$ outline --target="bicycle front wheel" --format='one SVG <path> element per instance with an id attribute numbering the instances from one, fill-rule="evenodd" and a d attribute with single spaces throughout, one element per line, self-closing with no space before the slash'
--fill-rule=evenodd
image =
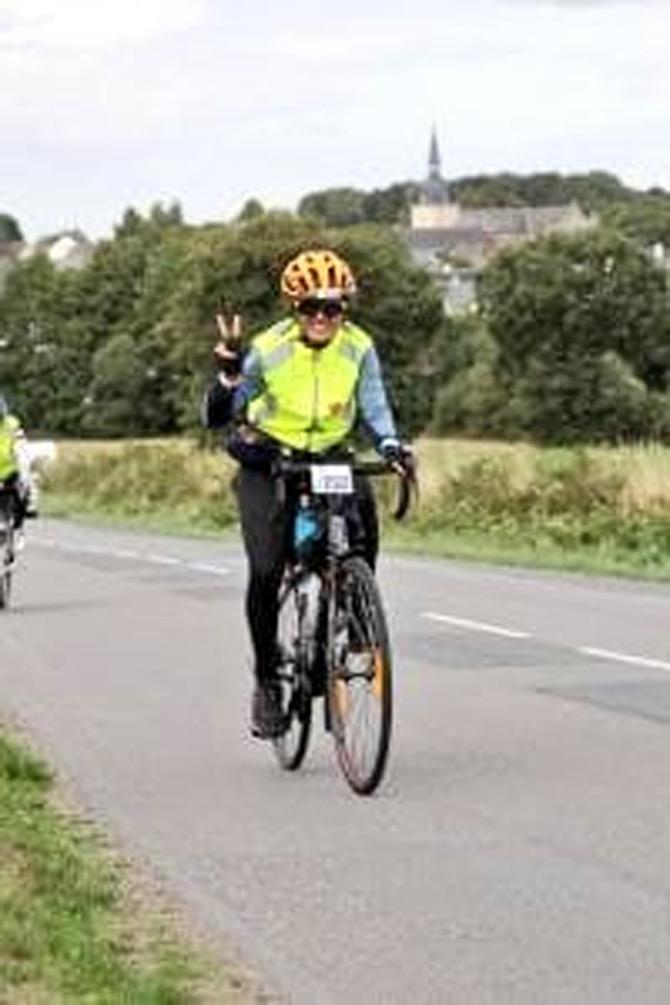
<path id="1" fill-rule="evenodd" d="M 355 792 L 362 795 L 370 794 L 378 787 L 384 772 L 390 743 L 392 723 L 392 666 L 390 642 L 380 594 L 372 571 L 362 558 L 352 557 L 343 562 L 338 576 L 329 626 L 329 649 L 328 698 L 331 726 L 339 765 L 348 783 Z"/>
<path id="2" fill-rule="evenodd" d="M 279 656 L 278 674 L 281 688 L 281 699 L 286 725 L 285 731 L 273 740 L 273 747 L 280 766 L 285 770 L 293 771 L 299 768 L 306 754 L 310 738 L 312 718 L 312 695 L 307 685 L 302 665 L 304 648 L 301 636 L 301 621 L 297 591 L 294 584 L 288 582 L 281 588 L 277 640 Z"/>

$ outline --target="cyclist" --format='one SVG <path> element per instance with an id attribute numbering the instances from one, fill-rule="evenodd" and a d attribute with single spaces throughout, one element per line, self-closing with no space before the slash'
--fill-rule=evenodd
<path id="1" fill-rule="evenodd" d="M 0 392 L 0 483 L 11 491 L 14 503 L 15 548 L 20 551 L 24 546 L 23 525 L 27 509 L 29 485 L 28 476 L 29 464 L 25 449 L 25 435 L 18 419 L 10 412 L 5 396 Z"/>
<path id="2" fill-rule="evenodd" d="M 411 451 L 399 440 L 382 379 L 378 356 L 370 336 L 348 318 L 348 306 L 357 286 L 349 264 L 331 249 L 318 249 L 301 252 L 287 263 L 281 277 L 281 291 L 292 307 L 292 314 L 254 337 L 246 351 L 241 350 L 239 316 L 230 323 L 217 314 L 220 339 L 213 352 L 220 371 L 203 404 L 203 422 L 210 428 L 228 428 L 227 449 L 240 465 L 233 483 L 238 502 L 243 539 L 249 568 L 246 602 L 246 614 L 255 657 L 255 687 L 252 700 L 252 733 L 259 738 L 272 738 L 282 732 L 283 724 L 276 670 L 276 642 L 279 588 L 290 547 L 292 501 L 281 500 L 271 466 L 283 446 L 305 458 L 327 455 L 342 449 L 357 423 L 362 424 L 380 455 L 403 470 L 412 463 Z M 364 532 L 366 558 L 373 568 L 378 548 L 378 524 L 374 498 L 368 480 L 357 479 L 355 489 Z"/>

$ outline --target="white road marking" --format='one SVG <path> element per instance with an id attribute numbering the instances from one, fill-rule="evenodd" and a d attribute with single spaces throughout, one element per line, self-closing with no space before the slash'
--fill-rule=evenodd
<path id="1" fill-rule="evenodd" d="M 232 571 L 228 568 L 204 563 L 187 562 L 186 565 L 189 569 L 210 574 L 219 575 L 227 575 Z"/>
<path id="2" fill-rule="evenodd" d="M 530 638 L 530 633 L 524 632 L 486 623 L 432 612 L 422 612 L 421 617 L 431 620 L 448 624 L 458 627 L 496 635 L 509 638 Z"/>
<path id="3" fill-rule="evenodd" d="M 71 552 L 80 552 L 106 555 L 130 560 L 143 561 L 169 566 L 181 566 L 186 569 L 210 575 L 221 576 L 229 575 L 232 570 L 226 567 L 202 562 L 196 562 L 153 553 L 143 553 L 128 549 L 107 549 L 101 546 L 71 544 L 50 538 L 45 538 L 36 543 L 49 547 Z M 521 639 L 532 638 L 531 633 L 508 628 L 502 626 L 430 611 L 420 613 L 422 618 L 456 627 L 513 639 Z M 670 662 L 650 658 L 635 654 L 629 654 L 593 647 L 579 647 L 578 651 L 585 655 L 626 664 L 655 669 L 670 671 Z"/>
<path id="4" fill-rule="evenodd" d="M 143 556 L 145 560 L 154 563 L 164 565 L 169 565 L 171 566 L 183 564 L 181 559 L 169 556 L 163 556 L 159 554 L 150 553 Z"/>
<path id="5" fill-rule="evenodd" d="M 210 575 L 223 576 L 230 574 L 232 570 L 224 566 L 200 562 L 190 561 L 172 556 L 163 555 L 156 553 L 145 553 L 130 549 L 120 548 L 114 549 L 96 545 L 77 544 L 60 541 L 50 538 L 43 538 L 36 542 L 40 545 L 68 552 L 104 555 L 133 561 L 148 562 L 165 566 L 178 567 Z"/>
<path id="6" fill-rule="evenodd" d="M 656 669 L 670 671 L 670 663 L 633 654 L 626 654 L 593 647 L 582 647 L 578 650 L 583 654 L 613 661 Z"/>

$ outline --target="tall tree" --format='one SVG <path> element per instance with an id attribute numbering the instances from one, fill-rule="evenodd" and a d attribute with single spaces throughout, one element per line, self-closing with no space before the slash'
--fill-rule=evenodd
<path id="1" fill-rule="evenodd" d="M 0 213 L 0 243 L 5 242 L 19 242 L 23 241 L 23 235 L 20 227 L 16 219 L 8 213 Z"/>
<path id="2" fill-rule="evenodd" d="M 308 194 L 301 199 L 298 206 L 298 214 L 305 217 L 314 217 L 326 225 L 335 227 L 348 226 L 365 222 L 366 218 L 364 206 L 366 196 L 363 191 L 349 187 L 341 187 L 328 189 Z"/>
<path id="3" fill-rule="evenodd" d="M 78 274 L 71 272 L 57 272 L 46 256 L 37 255 L 18 265 L 10 272 L 0 302 L 0 384 L 10 391 L 25 424 L 31 430 L 72 433 L 77 432 L 90 373 L 90 357 L 87 351 L 88 327 L 79 316 L 76 286 Z"/>
<path id="4" fill-rule="evenodd" d="M 545 440 L 633 438 L 649 436 L 670 391 L 670 318 L 667 273 L 656 267 L 636 245 L 616 234 L 600 231 L 572 237 L 553 236 L 498 255 L 485 271 L 479 288 L 483 315 L 499 347 L 498 374 L 509 390 L 509 409 L 520 431 Z"/>
<path id="5" fill-rule="evenodd" d="M 603 215 L 604 221 L 615 229 L 648 247 L 661 244 L 666 251 L 670 251 L 670 195 L 660 194 L 646 195 L 634 200 L 630 200 L 624 203 L 615 203 L 606 209 Z"/>
<path id="6" fill-rule="evenodd" d="M 132 436 L 152 431 L 151 424 L 147 422 L 146 405 L 146 388 L 150 378 L 143 363 L 140 352 L 129 334 L 117 334 L 105 342 L 97 351 L 92 362 L 92 379 L 86 401 L 86 411 L 83 423 L 84 431 L 93 435 L 114 436 Z"/>

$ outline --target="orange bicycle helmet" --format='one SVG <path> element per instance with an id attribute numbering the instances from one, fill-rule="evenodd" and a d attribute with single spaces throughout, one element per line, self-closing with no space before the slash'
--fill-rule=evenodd
<path id="1" fill-rule="evenodd" d="M 347 297 L 356 292 L 356 286 L 353 274 L 347 262 L 333 251 L 326 249 L 316 249 L 302 252 L 289 261 L 283 271 L 281 278 L 281 292 L 295 303 L 307 298 L 329 299 Z"/>

